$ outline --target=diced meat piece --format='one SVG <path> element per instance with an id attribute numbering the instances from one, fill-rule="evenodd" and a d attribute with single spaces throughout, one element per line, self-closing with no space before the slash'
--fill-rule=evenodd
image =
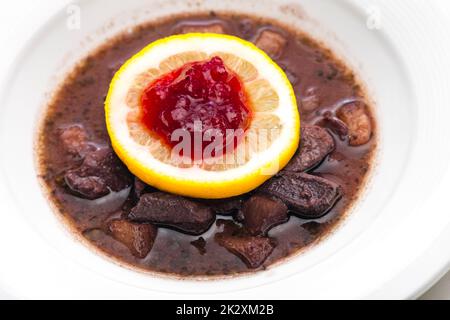
<path id="1" fill-rule="evenodd" d="M 87 134 L 85 130 L 82 126 L 78 125 L 74 125 L 60 129 L 60 138 L 62 142 L 64 147 L 67 151 L 69 153 L 73 155 L 82 155 L 89 150 L 93 151 L 93 146 L 88 143 L 88 139 Z"/>
<path id="2" fill-rule="evenodd" d="M 243 201 L 243 197 L 231 197 L 233 198 L 219 199 L 212 199 L 204 200 L 205 204 L 209 205 L 212 210 L 213 210 L 215 214 L 222 215 L 231 215 L 235 213 L 239 210 L 241 209 Z"/>
<path id="3" fill-rule="evenodd" d="M 186 25 L 182 27 L 181 32 L 182 33 L 209 33 L 224 34 L 225 32 L 224 28 L 221 24 L 217 23 L 213 23 L 215 24 L 196 24 Z"/>
<path id="4" fill-rule="evenodd" d="M 81 166 L 75 169 L 69 170 L 65 173 L 64 179 L 66 184 L 75 195 L 92 200 L 108 195 L 111 191 L 118 192 L 130 187 L 132 183 L 132 177 L 128 170 L 118 158 L 111 148 L 105 147 L 97 150 L 86 155 Z"/>
<path id="5" fill-rule="evenodd" d="M 318 126 L 303 126 L 301 130 L 301 140 L 299 148 L 294 156 L 285 168 L 284 171 L 301 172 L 314 168 L 323 161 L 325 157 L 333 151 L 335 147 L 335 143 L 333 137 L 329 134 L 327 130 Z"/>
<path id="6" fill-rule="evenodd" d="M 367 112 L 365 104 L 361 102 L 355 102 L 353 103 L 347 104 L 340 108 L 337 112 L 338 118 L 342 120 L 347 126 L 349 130 L 349 144 L 352 146 L 358 146 L 366 144 L 371 138 L 372 134 L 372 123 L 370 118 Z"/>
<path id="7" fill-rule="evenodd" d="M 132 254 L 137 257 L 142 259 L 146 257 L 152 248 L 157 235 L 157 228 L 149 224 L 140 224 L 131 222 L 124 220 L 112 220 L 109 225 L 109 230 L 114 239 L 122 243 L 127 247 L 128 247 Z"/>
<path id="8" fill-rule="evenodd" d="M 177 196 L 158 192 L 156 193 L 146 194 L 142 195 L 137 205 L 131 211 L 129 216 L 133 221 L 154 223 L 158 225 L 167 226 L 189 234 L 199 235 L 207 231 L 216 218 L 213 212 L 208 206 Z"/>
<path id="9" fill-rule="evenodd" d="M 255 43 L 257 47 L 264 51 L 273 58 L 279 57 L 282 53 L 287 41 L 282 35 L 276 32 L 269 30 L 263 30 L 259 35 Z"/>
<path id="10" fill-rule="evenodd" d="M 275 226 L 283 223 L 288 220 L 288 208 L 283 202 L 278 199 L 263 195 L 254 195 L 244 203 L 242 210 L 243 218 L 243 225 L 250 234 L 255 235 L 266 235 L 269 230 Z"/>
<path id="11" fill-rule="evenodd" d="M 196 240 L 190 242 L 191 244 L 192 245 L 198 250 L 201 255 L 204 255 L 206 252 L 206 242 L 204 238 L 202 237 L 201 237 Z"/>
<path id="12" fill-rule="evenodd" d="M 284 173 L 273 178 L 267 182 L 261 187 L 261 191 L 281 199 L 291 210 L 300 215 L 307 218 L 317 218 L 322 216 L 330 210 L 342 195 L 342 190 L 339 185 L 323 178 L 303 173 L 284 172 Z"/>
<path id="13" fill-rule="evenodd" d="M 339 119 L 335 117 L 329 112 L 328 112 L 315 124 L 321 127 L 327 128 L 330 130 L 339 137 L 339 139 L 343 141 L 347 138 L 348 134 L 348 128 L 344 122 Z"/>
<path id="14" fill-rule="evenodd" d="M 251 269 L 255 269 L 261 266 L 270 255 L 276 246 L 275 240 L 271 238 L 266 238 L 249 236 L 239 237 L 217 234 L 215 238 L 217 243 L 227 249 L 228 251 L 237 256 Z"/>

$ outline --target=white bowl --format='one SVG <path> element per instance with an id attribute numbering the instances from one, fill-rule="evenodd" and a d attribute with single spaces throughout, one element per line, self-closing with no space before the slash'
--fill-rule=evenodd
<path id="1" fill-rule="evenodd" d="M 85 0 L 61 9 L 54 17 L 42 19 L 42 26 L 16 58 L 2 88 L 0 110 L 1 183 L 0 194 L 4 200 L 0 202 L 0 247 L 3 253 L 0 268 L 0 289 L 15 297 L 52 298 L 357 298 L 412 298 L 422 292 L 447 269 L 450 256 L 448 245 L 450 216 L 446 212 L 444 188 L 450 181 L 447 171 L 450 148 L 447 140 L 450 136 L 448 122 L 450 110 L 445 104 L 450 100 L 444 71 L 450 71 L 447 53 L 448 25 L 430 3 L 418 1 L 375 1 L 373 6 L 370 1 L 264 0 L 210 0 L 206 1 L 150 0 Z M 267 271 L 233 279 L 209 281 L 176 280 L 151 276 L 120 267 L 80 243 L 61 223 L 52 211 L 39 186 L 33 159 L 33 144 L 37 122 L 53 90 L 78 60 L 108 37 L 140 22 L 179 12 L 203 11 L 208 9 L 245 12 L 275 18 L 304 30 L 323 41 L 354 68 L 374 99 L 379 124 L 380 140 L 377 164 L 366 190 L 348 218 L 332 235 L 310 250 Z M 72 19 L 80 12 L 81 29 L 73 28 Z"/>

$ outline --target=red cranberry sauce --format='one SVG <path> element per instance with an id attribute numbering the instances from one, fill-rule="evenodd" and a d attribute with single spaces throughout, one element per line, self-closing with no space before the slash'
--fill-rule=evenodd
<path id="1" fill-rule="evenodd" d="M 226 135 L 230 133 L 229 129 L 236 130 L 241 129 L 245 131 L 249 126 L 251 118 L 251 112 L 244 86 L 238 75 L 227 68 L 220 57 L 215 56 L 209 60 L 189 63 L 153 81 L 144 91 L 141 98 L 142 122 L 149 131 L 159 137 L 168 145 L 173 147 L 180 142 L 176 135 L 172 136 L 178 128 L 190 133 L 192 150 L 200 145 L 194 143 L 194 131 L 204 137 L 200 143 L 202 155 L 205 148 L 218 137 L 222 139 L 224 149 L 227 143 Z M 233 139 L 233 150 L 237 144 L 237 139 Z M 190 152 L 193 158 L 194 152 Z"/>

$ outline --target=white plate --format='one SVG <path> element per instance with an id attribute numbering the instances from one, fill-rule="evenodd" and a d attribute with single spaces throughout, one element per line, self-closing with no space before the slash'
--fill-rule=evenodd
<path id="1" fill-rule="evenodd" d="M 421 293 L 447 269 L 450 258 L 450 218 L 446 205 L 446 192 L 450 185 L 448 170 L 450 126 L 448 126 L 450 97 L 446 75 L 450 70 L 448 34 L 449 25 L 429 1 L 374 1 L 284 0 L 210 1 L 87 0 L 78 2 L 78 7 L 63 7 L 54 17 L 42 16 L 41 27 L 17 56 L 1 89 L 0 120 L 1 175 L 0 190 L 0 245 L 2 256 L 0 267 L 0 288 L 12 297 L 57 298 L 330 298 L 411 298 Z M 237 7 L 241 10 L 277 18 L 302 28 L 328 44 L 355 68 L 375 99 L 380 126 L 380 148 L 376 169 L 366 192 L 349 218 L 333 235 L 306 253 L 268 271 L 243 278 L 208 282 L 178 281 L 153 277 L 124 269 L 97 255 L 74 239 L 60 223 L 50 209 L 39 188 L 33 163 L 32 148 L 35 125 L 50 92 L 79 58 L 107 37 L 135 23 L 174 12 L 204 9 L 228 9 Z M 81 8 L 81 30 L 69 30 L 66 20 L 77 12 Z"/>

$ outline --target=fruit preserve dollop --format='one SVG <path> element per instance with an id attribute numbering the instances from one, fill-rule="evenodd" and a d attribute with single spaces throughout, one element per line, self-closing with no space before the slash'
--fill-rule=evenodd
<path id="1" fill-rule="evenodd" d="M 223 152 L 230 150 L 230 143 L 234 149 L 239 141 L 235 138 L 227 140 L 225 136 L 240 129 L 244 131 L 248 128 L 251 118 L 251 112 L 244 86 L 239 76 L 227 68 L 220 57 L 215 56 L 209 60 L 189 63 L 153 81 L 144 91 L 141 98 L 142 122 L 150 132 L 161 138 L 168 145 L 173 147 L 180 142 L 180 135 L 177 129 L 181 129 L 189 133 L 192 151 L 196 148 L 204 149 L 220 136 L 222 140 Z M 198 144 L 198 133 L 203 137 Z M 197 141 L 193 141 L 196 133 L 197 137 Z M 192 158 L 195 152 L 191 152 Z"/>

